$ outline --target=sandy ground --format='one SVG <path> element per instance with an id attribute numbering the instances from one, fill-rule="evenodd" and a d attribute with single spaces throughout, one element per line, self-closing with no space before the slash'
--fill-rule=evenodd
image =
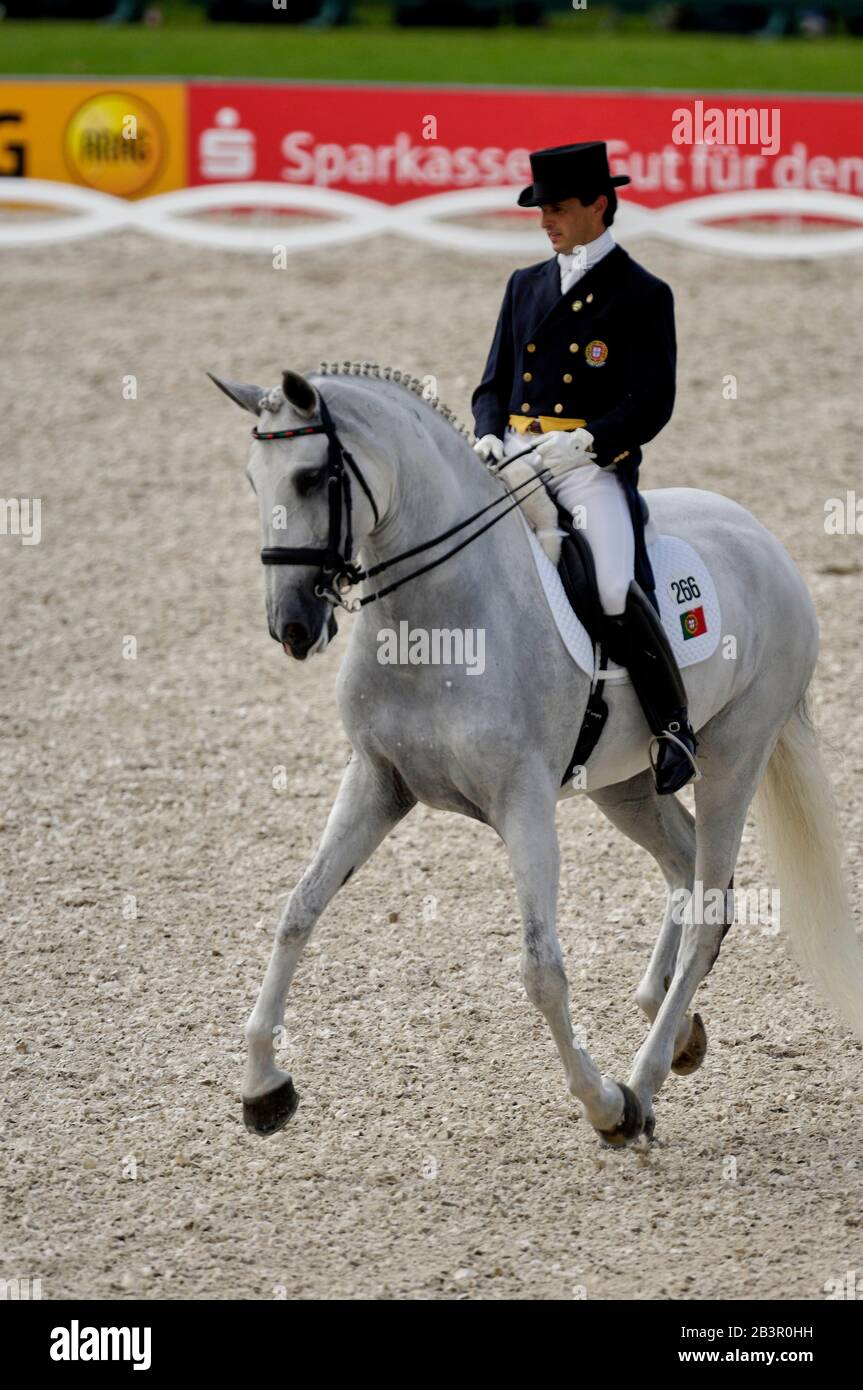
<path id="1" fill-rule="evenodd" d="M 2 1277 L 41 1277 L 43 1298 L 823 1298 L 825 1281 L 862 1267 L 861 1047 L 839 1027 L 790 963 L 782 940 L 753 927 L 735 928 L 699 997 L 711 1051 L 696 1077 L 670 1078 L 657 1103 L 658 1139 L 649 1154 L 604 1151 L 569 1099 L 548 1030 L 524 998 L 518 972 L 520 929 L 502 847 L 489 829 L 419 807 L 337 899 L 314 936 L 289 1003 L 286 1060 L 303 1098 L 289 1129 L 263 1143 L 243 1131 L 239 1105 L 243 1026 L 264 970 L 278 906 L 310 858 L 348 752 L 332 694 L 345 639 L 305 667 L 288 661 L 265 631 L 255 509 L 243 473 L 248 424 L 205 382 L 204 369 L 263 384 L 327 358 L 366 357 L 438 378 L 441 396 L 465 418 L 512 261 L 448 255 L 390 237 L 300 257 L 279 272 L 267 260 L 116 234 L 83 243 L 4 253 L 3 495 L 43 498 L 41 545 L 0 536 L 3 929 Z M 852 890 L 861 882 L 861 538 L 825 535 L 824 501 L 860 484 L 860 260 L 750 264 L 640 241 L 630 249 L 676 289 L 681 356 L 678 410 L 643 467 L 643 485 L 696 484 L 732 494 L 782 537 L 812 585 L 824 628 L 816 699 L 843 815 Z M 645 1027 L 632 997 L 662 917 L 660 872 L 587 802 L 568 803 L 559 814 L 563 867 L 560 923 L 577 1022 L 605 1072 L 625 1078 Z M 739 885 L 767 882 L 751 828 L 740 856 Z M 137 376 L 138 400 L 122 400 L 124 375 Z M 738 400 L 723 400 L 723 377 L 737 375 Z M 276 765 L 288 766 L 288 790 L 273 790 Z"/>

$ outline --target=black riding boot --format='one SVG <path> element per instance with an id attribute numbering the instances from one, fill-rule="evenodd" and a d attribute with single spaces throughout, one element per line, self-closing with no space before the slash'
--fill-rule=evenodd
<path id="1" fill-rule="evenodd" d="M 675 793 L 698 774 L 694 756 L 698 743 L 688 720 L 685 690 L 675 658 L 657 612 L 637 582 L 631 581 L 623 614 L 605 618 L 606 646 L 611 659 L 626 667 L 652 733 L 660 745 L 654 769 L 658 794 Z"/>

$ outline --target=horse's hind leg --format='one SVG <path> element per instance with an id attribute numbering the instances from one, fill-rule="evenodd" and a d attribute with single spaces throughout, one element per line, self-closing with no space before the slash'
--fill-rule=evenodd
<path id="1" fill-rule="evenodd" d="M 271 957 L 254 1009 L 246 1027 L 247 1059 L 243 1089 L 244 1120 L 248 1129 L 263 1136 L 276 1132 L 290 1119 L 298 1102 L 291 1077 L 277 1067 L 273 1055 L 274 1039 L 283 1021 L 286 994 L 301 954 L 315 924 L 332 897 L 416 802 L 392 767 L 375 765 L 356 752 L 347 768 L 317 852 L 290 897 L 278 925 Z"/>
<path id="2" fill-rule="evenodd" d="M 747 729 L 748 713 L 744 704 L 720 715 L 705 728 L 700 739 L 704 765 L 712 770 L 695 786 L 696 830 L 695 893 L 682 910 L 681 938 L 672 980 L 645 1042 L 636 1057 L 629 1084 L 637 1096 L 646 1118 L 645 1133 L 652 1135 L 654 1124 L 652 1101 L 666 1079 L 678 1051 L 682 1022 L 698 985 L 714 966 L 722 940 L 734 916 L 733 900 L 728 897 L 748 808 L 757 788 L 776 735 L 759 736 L 753 719 L 749 716 L 748 740 L 740 737 L 740 729 Z"/>
<path id="3" fill-rule="evenodd" d="M 561 1057 L 570 1092 L 584 1104 L 589 1121 L 610 1144 L 622 1144 L 641 1133 L 643 1118 L 632 1093 L 621 1084 L 604 1078 L 585 1047 L 574 1037 L 568 1005 L 568 988 L 555 921 L 559 876 L 559 853 L 554 821 L 556 787 L 550 784 L 545 797 L 540 797 L 536 786 L 521 789 L 521 793 L 512 796 L 497 824 L 509 852 L 523 920 L 522 976 L 528 998 L 544 1014 Z"/>
<path id="4" fill-rule="evenodd" d="M 674 974 L 682 928 L 679 906 L 681 894 L 692 891 L 695 873 L 696 844 L 695 821 L 683 803 L 673 796 L 658 797 L 652 773 L 648 770 L 627 781 L 588 794 L 616 828 L 652 855 L 662 872 L 667 886 L 665 917 L 647 969 L 636 991 L 637 1002 L 652 1024 L 662 1004 Z M 675 1045 L 674 1070 L 694 1071 L 706 1054 L 706 1034 L 699 1015 L 682 1019 Z"/>

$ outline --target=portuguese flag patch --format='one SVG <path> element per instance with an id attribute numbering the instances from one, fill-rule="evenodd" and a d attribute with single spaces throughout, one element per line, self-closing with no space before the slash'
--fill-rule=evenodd
<path id="1" fill-rule="evenodd" d="M 706 632 L 707 628 L 703 607 L 700 606 L 679 615 L 684 639 L 694 638 Z"/>

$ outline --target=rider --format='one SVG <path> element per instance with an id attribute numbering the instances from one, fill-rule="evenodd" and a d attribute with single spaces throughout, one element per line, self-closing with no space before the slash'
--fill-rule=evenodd
<path id="1" fill-rule="evenodd" d="M 541 225 L 557 255 L 511 274 L 483 377 L 472 398 L 478 452 L 487 462 L 523 448 L 534 435 L 544 435 L 537 449 L 545 462 L 568 469 L 549 485 L 556 502 L 571 516 L 579 506 L 585 519 L 582 530 L 591 547 L 604 620 L 605 647 L 612 659 L 627 667 L 657 746 L 656 783 L 659 794 L 675 793 L 696 774 L 696 739 L 688 718 L 684 685 L 655 604 L 655 584 L 645 544 L 637 483 L 642 444 L 653 438 L 670 418 L 675 394 L 676 347 L 673 299 L 669 286 L 643 269 L 614 240 L 611 229 L 617 205 L 616 186 L 630 183 L 629 177 L 610 175 L 605 142 L 586 142 L 540 150 L 529 155 L 534 182 L 519 194 L 519 206 L 541 208 Z"/>

